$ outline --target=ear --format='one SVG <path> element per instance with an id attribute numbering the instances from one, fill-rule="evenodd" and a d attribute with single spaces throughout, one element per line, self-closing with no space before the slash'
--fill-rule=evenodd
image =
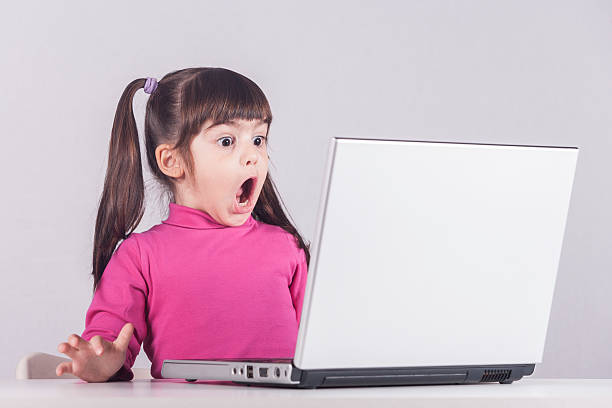
<path id="1" fill-rule="evenodd" d="M 156 147 L 155 151 L 155 155 L 158 167 L 165 174 L 170 177 L 175 178 L 179 178 L 183 176 L 184 172 L 183 168 L 182 163 L 178 154 L 170 145 L 166 144 L 161 144 Z"/>

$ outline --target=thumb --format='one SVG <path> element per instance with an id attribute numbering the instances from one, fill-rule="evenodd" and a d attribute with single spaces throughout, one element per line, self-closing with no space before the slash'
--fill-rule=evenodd
<path id="1" fill-rule="evenodd" d="M 134 328 L 133 324 L 127 322 L 122 328 L 120 332 L 114 342 L 115 346 L 120 349 L 123 350 L 127 349 L 128 346 L 133 334 Z"/>

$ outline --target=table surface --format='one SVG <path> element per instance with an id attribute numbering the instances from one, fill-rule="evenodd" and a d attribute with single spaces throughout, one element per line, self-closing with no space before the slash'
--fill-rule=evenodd
<path id="1" fill-rule="evenodd" d="M 353 407 L 371 407 L 375 403 L 377 408 L 386 407 L 405 407 L 407 403 L 428 407 L 456 406 L 465 407 L 490 407 L 495 403 L 505 407 L 568 406 L 585 407 L 612 407 L 612 379 L 554 379 L 524 378 L 511 384 L 487 383 L 478 384 L 327 388 L 311 389 L 289 389 L 258 386 L 248 386 L 225 382 L 200 381 L 191 383 L 175 379 L 134 380 L 129 382 L 89 383 L 76 379 L 0 380 L 0 407 L 27 406 L 63 407 L 71 406 L 106 407 L 165 407 L 192 406 L 196 403 L 225 407 L 318 407 L 346 405 Z"/>

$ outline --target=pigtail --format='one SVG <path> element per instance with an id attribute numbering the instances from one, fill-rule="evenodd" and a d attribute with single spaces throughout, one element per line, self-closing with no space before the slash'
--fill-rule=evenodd
<path id="1" fill-rule="evenodd" d="M 256 219 L 265 223 L 279 226 L 294 236 L 298 247 L 304 249 L 307 265 L 309 265 L 310 255 L 310 243 L 306 244 L 294 225 L 289 220 L 283 208 L 282 201 L 275 185 L 271 177 L 270 172 L 268 173 L 259 197 L 253 210 L 253 213 Z"/>
<path id="2" fill-rule="evenodd" d="M 119 241 L 127 238 L 138 225 L 144 214 L 144 181 L 141 162 L 139 139 L 132 106 L 134 94 L 145 85 L 145 79 L 138 79 L 131 82 L 125 89 L 119 101 L 114 119 L 109 147 L 108 162 L 102 195 L 99 204 L 94 234 L 93 267 L 92 273 L 94 280 L 93 291 L 95 291 L 106 267 Z"/>

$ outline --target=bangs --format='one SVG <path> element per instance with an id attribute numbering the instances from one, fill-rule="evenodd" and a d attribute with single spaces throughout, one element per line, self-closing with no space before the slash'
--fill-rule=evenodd
<path id="1" fill-rule="evenodd" d="M 252 120 L 260 120 L 269 125 L 272 120 L 272 116 L 269 104 L 262 90 L 251 80 L 233 71 L 221 68 L 212 68 L 200 72 L 190 81 L 186 84 L 183 90 L 181 101 L 183 107 L 185 131 L 192 135 L 199 133 L 205 121 L 210 120 L 213 126 L 230 122 L 237 119 Z"/>

